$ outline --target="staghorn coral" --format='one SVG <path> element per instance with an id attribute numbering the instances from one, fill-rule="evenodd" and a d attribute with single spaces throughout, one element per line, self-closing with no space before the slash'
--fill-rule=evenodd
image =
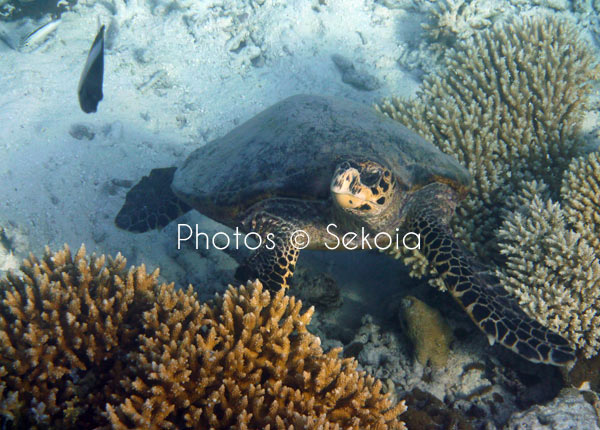
<path id="1" fill-rule="evenodd" d="M 154 308 L 144 314 L 140 349 L 132 354 L 133 361 L 129 376 L 122 383 L 131 394 L 122 404 L 107 407 L 111 422 L 115 429 L 137 428 L 160 429 L 166 428 L 281 429 L 319 428 L 328 429 L 401 429 L 405 426 L 395 418 L 405 409 L 403 402 L 393 406 L 389 396 L 381 393 L 382 384 L 363 372 L 357 372 L 355 359 L 338 359 L 339 347 L 324 354 L 318 338 L 307 331 L 313 308 L 302 314 L 300 302 L 280 291 L 273 296 L 257 281 L 237 289 L 232 287 L 212 304 L 196 308 L 182 302 L 172 290 L 162 291 Z M 192 301 L 192 296 L 180 296 L 187 301 Z"/>
<path id="2" fill-rule="evenodd" d="M 561 195 L 567 220 L 574 228 L 580 234 L 590 243 L 596 254 L 600 256 L 600 156 L 598 152 L 594 152 L 585 157 L 575 159 L 571 162 L 563 180 Z"/>
<path id="3" fill-rule="evenodd" d="M 92 256 L 87 260 L 83 245 L 74 257 L 67 246 L 53 255 L 47 250 L 41 261 L 32 256 L 23 263 L 21 278 L 10 272 L 0 282 L 0 421 L 4 420 L 15 428 L 44 427 L 90 429 L 107 421 L 102 416 L 104 406 L 113 393 L 119 391 L 119 376 L 122 371 L 122 361 L 128 348 L 134 348 L 139 315 L 151 306 L 158 270 L 148 276 L 143 266 L 125 270 L 125 259 L 119 254 L 115 259 Z"/>
<path id="4" fill-rule="evenodd" d="M 157 284 L 158 270 L 146 275 L 144 266 L 125 269 L 125 258 L 86 257 L 83 246 L 74 257 L 67 246 L 53 255 L 47 250 L 41 261 L 32 256 L 22 264 L 22 278 L 10 273 L 0 281 L 0 427 L 5 428 L 126 428 L 163 429 L 186 428 L 286 428 L 343 428 L 404 429 L 404 424 L 396 418 L 405 408 L 403 403 L 393 404 L 389 394 L 381 394 L 381 382 L 356 370 L 356 360 L 338 358 L 339 349 L 323 354 L 318 339 L 305 329 L 313 310 L 300 314 L 301 303 L 281 292 L 273 297 L 257 282 L 238 289 L 232 287 L 212 305 L 199 303 L 191 287 L 187 291 L 175 290 L 173 284 Z"/>
<path id="5" fill-rule="evenodd" d="M 600 314 L 599 310 L 600 264 L 598 260 L 600 224 L 600 160 L 597 153 L 578 159 L 582 152 L 580 125 L 588 100 L 592 79 L 597 78 L 600 70 L 587 45 L 580 40 L 572 26 L 552 18 L 531 18 L 504 24 L 476 34 L 469 40 L 460 42 L 445 60 L 445 71 L 439 76 L 429 75 L 416 99 L 407 103 L 394 98 L 378 106 L 379 110 L 424 135 L 446 152 L 455 155 L 470 171 L 474 180 L 472 193 L 458 206 L 453 230 L 471 250 L 483 258 L 502 263 L 497 268 L 497 276 L 531 316 L 570 339 L 584 357 L 593 357 L 600 349 Z M 421 254 L 401 250 L 414 275 L 433 274 L 432 283 L 439 286 L 437 275 Z"/>
<path id="6" fill-rule="evenodd" d="M 545 186 L 534 182 L 526 184 L 522 192 L 512 203 L 514 210 L 507 215 L 498 234 L 501 253 L 507 257 L 506 269 L 498 271 L 498 276 L 508 290 L 517 296 L 524 310 L 539 321 L 562 333 L 576 345 L 585 358 L 593 357 L 600 349 L 600 266 L 598 242 L 598 232 L 600 228 L 600 207 L 596 204 L 600 187 L 600 174 L 598 153 L 593 153 L 572 161 L 564 177 L 561 191 L 562 203 L 556 202 L 544 196 L 548 194 Z"/>
<path id="7" fill-rule="evenodd" d="M 600 71 L 588 46 L 579 38 L 575 28 L 566 22 L 548 17 L 518 20 L 478 32 L 446 53 L 443 72 L 426 76 L 422 87 L 415 100 L 407 101 L 395 98 L 378 105 L 378 110 L 401 122 L 436 144 L 445 152 L 453 155 L 471 171 L 474 180 L 472 192 L 459 206 L 453 222 L 456 235 L 474 252 L 483 257 L 496 256 L 495 232 L 500 225 L 502 212 L 510 195 L 516 194 L 524 181 L 546 178 L 553 196 L 559 192 L 561 173 L 573 157 L 579 154 L 581 139 L 578 133 L 590 90 L 590 82 Z M 426 269 L 420 267 L 415 272 L 426 273 Z"/>

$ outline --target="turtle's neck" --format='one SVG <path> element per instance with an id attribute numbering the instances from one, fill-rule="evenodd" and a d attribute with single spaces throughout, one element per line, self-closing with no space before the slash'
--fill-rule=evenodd
<path id="1" fill-rule="evenodd" d="M 400 206 L 398 212 L 402 225 L 410 224 L 413 218 L 418 218 L 424 213 L 432 213 L 437 219 L 440 224 L 447 225 L 455 210 L 457 204 L 460 198 L 458 193 L 451 187 L 444 183 L 432 183 L 420 188 L 413 192 L 409 193 L 405 203 Z"/>

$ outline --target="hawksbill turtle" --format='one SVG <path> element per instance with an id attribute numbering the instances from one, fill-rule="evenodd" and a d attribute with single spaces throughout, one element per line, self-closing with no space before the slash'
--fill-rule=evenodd
<path id="1" fill-rule="evenodd" d="M 467 194 L 471 181 L 469 173 L 453 158 L 405 127 L 370 108 L 344 99 L 310 95 L 299 95 L 285 99 L 260 113 L 224 136 L 197 149 L 178 167 L 155 169 L 128 192 L 125 203 L 115 220 L 116 226 L 130 231 L 141 232 L 162 227 L 192 208 L 231 228 L 239 227 L 246 233 L 254 232 L 264 239 L 270 236 L 237 270 L 236 277 L 243 281 L 257 277 L 271 289 L 289 285 L 300 250 L 292 242 L 294 231 L 303 230 L 310 239 L 309 249 L 329 249 L 341 246 L 339 240 L 341 234 L 354 231 L 359 239 L 369 232 L 371 244 L 376 233 L 385 232 L 394 237 L 410 231 L 420 236 L 421 251 L 436 268 L 449 292 L 492 343 L 496 341 L 530 361 L 558 365 L 572 364 L 576 355 L 567 340 L 529 317 L 501 285 L 489 281 L 473 258 L 454 238 L 448 225 L 457 203 Z M 336 225 L 336 235 L 327 228 Z"/>

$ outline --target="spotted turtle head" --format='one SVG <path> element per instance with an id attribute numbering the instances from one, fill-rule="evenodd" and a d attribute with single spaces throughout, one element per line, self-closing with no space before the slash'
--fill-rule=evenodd
<path id="1" fill-rule="evenodd" d="M 334 203 L 343 210 L 351 214 L 362 218 L 377 217 L 388 209 L 395 191 L 395 182 L 393 174 L 389 169 L 374 161 L 361 161 L 347 160 L 338 165 L 333 176 L 330 188 Z"/>

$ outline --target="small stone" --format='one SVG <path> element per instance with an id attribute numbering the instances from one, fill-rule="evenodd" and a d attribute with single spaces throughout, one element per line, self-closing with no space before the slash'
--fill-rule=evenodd
<path id="1" fill-rule="evenodd" d="M 300 298 L 306 304 L 310 306 L 314 305 L 318 309 L 322 311 L 329 310 L 340 307 L 343 301 L 340 289 L 335 280 L 332 276 L 326 273 L 318 273 L 306 270 L 302 268 L 296 271 L 290 292 Z"/>
<path id="2" fill-rule="evenodd" d="M 361 72 L 357 70 L 351 60 L 338 54 L 335 54 L 330 57 L 342 75 L 342 81 L 350 85 L 359 90 L 368 91 L 372 91 L 382 87 L 379 81 L 376 77 L 365 72 Z"/>
<path id="3" fill-rule="evenodd" d="M 85 139 L 90 140 L 94 139 L 95 133 L 91 126 L 85 124 L 79 123 L 75 123 L 77 124 L 72 124 L 70 128 L 69 133 L 72 137 L 78 140 L 82 140 Z"/>
<path id="4" fill-rule="evenodd" d="M 92 231 L 92 238 L 96 243 L 100 243 L 104 241 L 106 239 L 107 235 L 106 231 L 103 230 L 98 228 L 94 228 Z"/>
<path id="5" fill-rule="evenodd" d="M 131 188 L 133 185 L 134 181 L 126 179 L 122 179 L 114 178 L 110 180 L 111 184 L 117 187 L 127 188 Z"/>
<path id="6" fill-rule="evenodd" d="M 121 142 L 123 135 L 123 126 L 120 121 L 116 121 L 112 123 L 106 124 L 102 128 L 102 133 L 109 141 L 114 142 Z"/>
<path id="7" fill-rule="evenodd" d="M 146 64 L 150 62 L 150 57 L 148 51 L 144 48 L 137 48 L 133 50 L 133 57 L 136 62 L 140 64 Z"/>

